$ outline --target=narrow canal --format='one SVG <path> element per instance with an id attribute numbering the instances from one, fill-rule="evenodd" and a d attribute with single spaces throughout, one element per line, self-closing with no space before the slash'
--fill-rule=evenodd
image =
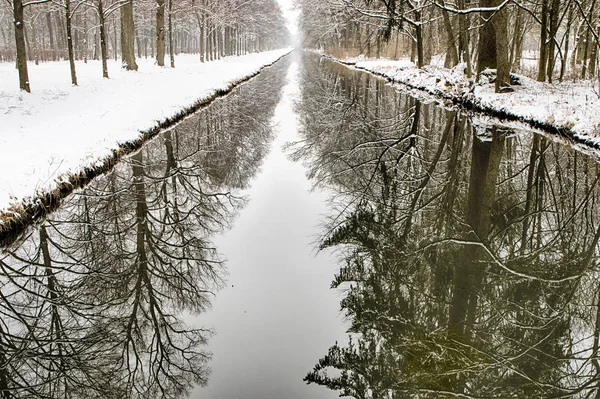
<path id="1" fill-rule="evenodd" d="M 231 230 L 215 239 L 216 245 L 226 258 L 229 275 L 227 286 L 215 298 L 212 310 L 198 318 L 198 322 L 211 324 L 217 333 L 212 339 L 209 346 L 214 355 L 211 365 L 213 371 L 207 388 L 199 390 L 193 397 L 222 399 L 303 398 L 336 398 L 337 394 L 305 384 L 301 379 L 332 342 L 345 337 L 339 306 L 340 297 L 329 288 L 331 277 L 338 267 L 333 256 L 315 256 L 315 246 L 319 231 L 320 217 L 327 212 L 326 204 L 327 196 L 320 192 L 311 192 L 311 184 L 305 176 L 305 169 L 302 164 L 290 160 L 284 145 L 299 141 L 297 116 L 294 107 L 299 95 L 300 74 L 297 56 L 292 60 L 285 60 L 287 71 L 276 72 L 285 75 L 283 94 L 270 122 L 275 137 L 258 175 L 251 183 L 247 195 L 250 200 Z"/>
<path id="2" fill-rule="evenodd" d="M 421 101 L 374 77 L 307 54 L 293 54 L 152 141 L 113 170 L 67 198 L 61 208 L 0 253 L 0 386 L 17 398 L 176 398 L 189 391 L 193 399 L 334 398 L 341 394 L 356 398 L 467 398 L 590 397 L 600 390 L 600 252 L 600 170 L 597 156 L 573 148 L 552 138 Z"/>

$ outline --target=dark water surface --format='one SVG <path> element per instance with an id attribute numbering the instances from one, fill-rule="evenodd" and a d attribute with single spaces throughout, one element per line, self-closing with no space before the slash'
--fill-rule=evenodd
<path id="1" fill-rule="evenodd" d="M 544 136 L 474 119 L 459 111 L 450 111 L 400 93 L 381 80 L 311 56 L 296 55 L 283 60 L 234 92 L 157 138 L 109 173 L 68 198 L 58 211 L 0 254 L 0 397 L 30 398 L 174 398 L 189 390 L 193 399 L 334 398 L 341 394 L 356 398 L 483 398 L 596 397 L 600 390 L 599 169 L 597 160 Z"/>

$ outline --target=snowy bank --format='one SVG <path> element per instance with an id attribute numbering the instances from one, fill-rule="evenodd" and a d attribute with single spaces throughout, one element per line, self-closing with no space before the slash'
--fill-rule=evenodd
<path id="1" fill-rule="evenodd" d="M 409 60 L 368 60 L 356 59 L 339 60 L 331 58 L 344 64 L 384 77 L 388 80 L 427 93 L 445 101 L 505 119 L 525 122 L 535 127 L 572 138 L 578 142 L 600 148 L 600 89 L 597 82 L 587 81 L 572 81 L 553 84 L 538 82 L 524 76 L 517 76 L 520 85 L 513 85 L 514 93 L 494 93 L 494 83 L 488 83 L 485 78 L 476 85 L 464 75 L 464 65 L 460 65 L 450 70 L 436 66 L 429 66 L 419 69 Z"/>
<path id="2" fill-rule="evenodd" d="M 29 66 L 32 94 L 19 92 L 17 73 L 12 63 L 0 63 L 0 203 L 0 234 L 43 214 L 56 200 L 93 176 L 111 167 L 123 154 L 139 147 L 144 140 L 157 133 L 159 129 L 171 125 L 216 97 L 229 91 L 236 85 L 250 78 L 288 53 L 292 49 L 283 49 L 204 63 L 200 63 L 197 55 L 181 55 L 176 57 L 176 69 L 156 67 L 152 59 L 140 59 L 138 72 L 123 71 L 115 60 L 109 66 L 110 79 L 103 79 L 99 61 L 77 62 L 78 86 L 70 86 L 68 62 L 56 62 Z"/>

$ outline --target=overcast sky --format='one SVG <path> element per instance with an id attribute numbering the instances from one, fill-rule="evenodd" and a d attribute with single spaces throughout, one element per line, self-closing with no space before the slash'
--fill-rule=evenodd
<path id="1" fill-rule="evenodd" d="M 288 27 L 291 33 L 295 35 L 297 31 L 297 22 L 298 10 L 293 10 L 293 0 L 278 0 L 279 3 L 283 11 L 284 15 L 288 21 Z"/>

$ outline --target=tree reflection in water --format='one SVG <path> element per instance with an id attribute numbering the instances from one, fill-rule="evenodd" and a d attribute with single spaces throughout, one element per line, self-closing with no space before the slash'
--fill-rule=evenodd
<path id="1" fill-rule="evenodd" d="M 61 208 L 19 242 L 4 250 L 0 259 L 0 398 L 172 398 L 184 396 L 194 384 L 206 384 L 209 372 L 207 365 L 210 355 L 205 346 L 212 330 L 188 326 L 182 320 L 182 314 L 205 312 L 222 281 L 225 266 L 211 242 L 212 235 L 226 229 L 244 201 L 239 195 L 257 171 L 272 139 L 270 122 L 285 79 L 286 62 L 281 62 L 255 79 L 151 142 L 108 174 L 97 179 L 85 189 L 69 197 Z"/>
<path id="2" fill-rule="evenodd" d="M 303 141 L 295 145 L 295 157 L 306 162 L 315 185 L 333 189 L 335 210 L 321 242 L 321 248 L 338 248 L 344 261 L 331 286 L 345 290 L 341 306 L 350 322 L 348 345 L 334 344 L 304 380 L 319 384 L 354 398 L 451 397 L 473 398 L 576 397 L 600 397 L 600 294 L 598 244 L 600 236 L 598 161 L 539 135 L 471 122 L 462 111 L 448 111 L 397 92 L 380 80 L 310 56 L 306 63 L 299 108 Z"/>

